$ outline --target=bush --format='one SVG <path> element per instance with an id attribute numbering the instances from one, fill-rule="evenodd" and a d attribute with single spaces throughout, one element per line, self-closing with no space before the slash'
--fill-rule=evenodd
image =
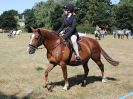
<path id="1" fill-rule="evenodd" d="M 82 25 L 84 24 L 77 26 L 78 33 L 79 32 L 86 33 L 84 32 L 89 33 L 93 34 L 95 30 L 95 27 L 93 27 L 89 25 Z"/>

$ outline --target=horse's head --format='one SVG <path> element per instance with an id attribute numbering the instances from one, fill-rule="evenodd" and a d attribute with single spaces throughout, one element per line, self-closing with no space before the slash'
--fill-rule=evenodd
<path id="1" fill-rule="evenodd" d="M 31 37 L 31 38 L 28 49 L 29 54 L 31 54 L 35 53 L 36 49 L 38 49 L 39 46 L 43 44 L 44 40 L 43 35 L 42 37 L 41 31 L 42 30 L 38 29 L 31 28 L 33 33 Z"/>

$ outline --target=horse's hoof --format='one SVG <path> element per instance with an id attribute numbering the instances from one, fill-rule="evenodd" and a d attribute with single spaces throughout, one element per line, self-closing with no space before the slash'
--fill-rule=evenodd
<path id="1" fill-rule="evenodd" d="M 63 88 L 63 90 L 67 91 L 68 89 L 67 88 Z"/>
<path id="2" fill-rule="evenodd" d="M 83 83 L 80 84 L 81 87 L 85 87 L 85 84 Z"/>
<path id="3" fill-rule="evenodd" d="M 53 92 L 52 91 L 51 85 L 47 85 L 47 88 L 49 92 Z"/>
<path id="4" fill-rule="evenodd" d="M 106 83 L 107 82 L 106 79 L 102 79 L 102 83 Z"/>
<path id="5" fill-rule="evenodd" d="M 47 88 L 48 85 L 43 85 L 43 88 Z"/>
<path id="6" fill-rule="evenodd" d="M 52 88 L 51 85 L 44 85 L 43 88 L 48 88 L 46 89 L 50 92 L 52 92 Z"/>
<path id="7" fill-rule="evenodd" d="M 80 87 L 85 87 L 86 85 L 86 81 L 83 81 L 80 85 L 82 86 Z"/>
<path id="8" fill-rule="evenodd" d="M 63 90 L 67 91 L 69 89 L 66 87 L 67 86 L 63 87 Z"/>

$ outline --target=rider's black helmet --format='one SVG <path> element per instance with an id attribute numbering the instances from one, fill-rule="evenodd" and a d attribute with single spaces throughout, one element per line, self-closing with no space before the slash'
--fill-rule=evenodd
<path id="1" fill-rule="evenodd" d="M 74 6 L 71 4 L 65 4 L 63 8 L 66 10 L 72 12 L 70 13 L 74 12 Z"/>

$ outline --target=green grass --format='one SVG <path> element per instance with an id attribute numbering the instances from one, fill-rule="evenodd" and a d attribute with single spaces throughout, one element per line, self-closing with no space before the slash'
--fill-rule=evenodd
<path id="1" fill-rule="evenodd" d="M 103 49 L 113 58 L 119 61 L 120 61 L 120 66 L 116 67 L 111 66 L 102 56 L 102 60 L 105 66 L 105 72 L 107 79 L 107 83 L 103 83 L 99 80 L 101 80 L 101 73 L 97 65 L 91 60 L 90 60 L 88 64 L 90 69 L 90 71 L 87 79 L 88 83 L 86 87 L 82 87 L 78 84 L 81 82 L 82 78 L 83 70 L 82 66 L 76 67 L 72 67 L 68 66 L 68 76 L 70 84 L 70 88 L 67 92 L 62 90 L 64 83 L 61 68 L 58 66 L 53 69 L 49 74 L 49 78 L 52 83 L 54 87 L 52 93 L 48 92 L 47 89 L 43 88 L 44 82 L 44 71 L 47 67 L 48 61 L 46 57 L 46 49 L 38 50 L 35 54 L 31 55 L 28 54 L 26 50 L 27 50 L 27 46 L 30 40 L 30 36 L 31 34 L 24 33 L 19 36 L 19 37 L 12 39 L 7 38 L 6 33 L 5 35 L 1 34 L 0 35 L 0 99 L 13 99 L 18 98 L 35 99 L 117 99 L 121 96 L 125 95 L 129 92 L 133 92 L 133 39 L 122 39 L 124 40 L 118 39 L 113 39 L 112 36 L 108 36 L 104 39 L 100 41 L 99 42 Z M 95 38 L 91 35 L 87 35 L 89 36 L 93 38 Z M 133 97 L 129 98 L 132 99 Z"/>

